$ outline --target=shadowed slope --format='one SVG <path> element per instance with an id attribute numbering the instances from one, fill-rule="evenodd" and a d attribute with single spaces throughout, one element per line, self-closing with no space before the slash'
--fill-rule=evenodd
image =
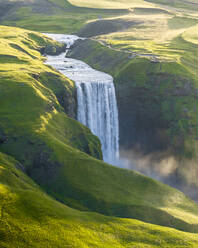
<path id="1" fill-rule="evenodd" d="M 61 248 L 67 246 L 71 246 L 75 248 L 91 247 L 104 248 L 116 247 L 114 248 L 134 247 L 138 246 L 151 248 L 158 247 L 186 247 L 192 248 L 198 246 L 198 238 L 197 234 L 188 234 L 169 228 L 161 227 L 134 220 L 121 219 L 113 217 L 107 217 L 99 214 L 87 212 L 83 212 L 69 208 L 65 205 L 61 204 L 48 196 L 29 178 L 22 172 L 23 166 L 18 162 L 12 158 L 0 153 L 0 208 L 1 212 L 0 217 L 0 247 L 12 248 L 17 246 L 21 248 L 32 247 L 36 248 L 47 247 L 52 247 Z"/>

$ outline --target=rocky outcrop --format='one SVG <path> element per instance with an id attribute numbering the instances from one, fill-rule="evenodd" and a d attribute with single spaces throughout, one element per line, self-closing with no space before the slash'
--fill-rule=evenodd
<path id="1" fill-rule="evenodd" d="M 66 45 L 64 44 L 62 44 L 58 46 L 53 46 L 55 45 L 48 44 L 48 45 L 41 48 L 40 50 L 41 54 L 54 55 L 58 55 L 62 53 L 63 51 L 64 53 L 66 49 Z"/>
<path id="2" fill-rule="evenodd" d="M 51 89 L 52 89 L 56 96 L 60 104 L 64 109 L 67 115 L 72 118 L 76 119 L 77 107 L 77 101 L 76 88 L 74 84 L 72 85 L 69 84 L 65 77 L 61 77 L 60 75 L 53 73 L 48 72 L 44 72 L 37 76 L 42 82 L 42 83 Z"/>

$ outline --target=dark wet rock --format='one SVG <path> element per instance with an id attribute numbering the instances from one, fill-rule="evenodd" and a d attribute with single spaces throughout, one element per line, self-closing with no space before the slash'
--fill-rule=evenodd
<path id="1" fill-rule="evenodd" d="M 16 168 L 21 170 L 21 171 L 25 172 L 25 168 L 21 163 L 17 162 L 15 165 Z"/>
<path id="2" fill-rule="evenodd" d="M 4 134 L 6 133 L 2 130 L 4 129 L 0 127 L 0 145 L 6 143 L 8 141 L 8 137 L 7 134 Z"/>
<path id="3" fill-rule="evenodd" d="M 57 97 L 61 105 L 64 109 L 65 111 L 68 115 L 69 116 L 75 119 L 78 117 L 76 117 L 77 111 L 77 94 L 76 89 L 71 93 L 73 94 L 71 94 L 65 90 L 66 91 L 63 91 L 58 94 L 57 93 Z"/>
<path id="4" fill-rule="evenodd" d="M 58 75 L 54 74 L 55 73 L 45 72 L 47 73 L 42 73 L 40 76 L 40 81 L 41 79 L 42 83 L 53 90 L 60 104 L 61 105 L 68 116 L 73 118 L 76 119 L 77 107 L 77 101 L 76 88 L 75 86 L 71 86 L 69 82 L 68 82 L 66 77 L 65 80 Z M 49 105 L 48 109 L 51 110 L 51 108 Z"/>
<path id="5" fill-rule="evenodd" d="M 33 74 L 31 75 L 34 79 L 38 80 L 39 78 L 39 74 Z"/>
<path id="6" fill-rule="evenodd" d="M 0 136 L 0 144 L 6 143 L 8 141 L 8 137 L 4 134 Z"/>
<path id="7" fill-rule="evenodd" d="M 50 44 L 46 46 L 41 48 L 40 50 L 41 54 L 54 55 L 58 55 L 64 52 L 65 52 L 66 48 L 66 45 L 64 44 L 58 45 L 60 46 L 55 46 Z"/>

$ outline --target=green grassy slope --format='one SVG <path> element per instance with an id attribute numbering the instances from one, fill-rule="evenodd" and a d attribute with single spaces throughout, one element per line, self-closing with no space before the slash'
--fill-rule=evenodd
<path id="1" fill-rule="evenodd" d="M 5 1 L 0 1 L 1 8 L 10 11 L 2 11 L 0 21 L 3 25 L 16 26 L 32 30 L 44 32 L 65 33 L 73 33 L 80 29 L 88 20 L 93 19 L 97 19 L 99 16 L 104 18 L 122 15 L 128 13 L 128 10 L 120 9 L 115 10 L 113 9 L 102 9 L 102 10 L 90 8 L 81 8 L 71 5 L 68 1 L 64 0 L 52 0 L 48 1 L 46 0 L 22 1 L 18 0 L 13 2 L 9 0 L 5 5 Z"/>
<path id="2" fill-rule="evenodd" d="M 112 217 L 108 217 L 95 213 L 78 211 L 70 208 L 56 201 L 48 196 L 29 178 L 20 170 L 24 167 L 18 162 L 12 158 L 4 154 L 0 153 L 0 231 L 0 246 L 7 248 L 19 247 L 21 248 L 32 247 L 36 248 L 47 247 L 54 247 L 58 248 L 67 247 L 79 248 L 90 247 L 113 247 L 117 248 L 128 247 L 142 247 L 146 248 L 165 247 L 190 247 L 188 248 L 197 247 L 198 243 L 198 235 L 177 231 L 174 229 L 162 227 L 144 223 L 136 220 L 122 219 Z"/>
<path id="3" fill-rule="evenodd" d="M 198 232 L 198 212 L 197 205 L 184 196 L 181 192 L 132 171 L 123 170 L 106 164 L 86 154 L 101 158 L 100 146 L 97 138 L 93 136 L 87 128 L 66 115 L 66 111 L 72 116 L 73 112 L 67 110 L 66 105 L 72 104 L 74 86 L 72 82 L 49 67 L 43 64 L 43 58 L 37 50 L 43 50 L 45 45 L 47 50 L 54 51 L 58 45 L 40 34 L 20 29 L 10 28 L 1 26 L 2 31 L 0 40 L 1 46 L 0 54 L 3 58 L 0 65 L 1 77 L 0 83 L 1 91 L 1 100 L 0 122 L 1 138 L 0 151 L 9 154 L 22 163 L 28 175 L 32 178 L 48 193 L 60 201 L 78 209 L 96 211 L 104 214 L 122 217 L 130 217 L 157 224 L 174 227 L 185 231 Z M 65 102 L 60 95 L 66 91 L 68 95 L 64 95 Z"/>

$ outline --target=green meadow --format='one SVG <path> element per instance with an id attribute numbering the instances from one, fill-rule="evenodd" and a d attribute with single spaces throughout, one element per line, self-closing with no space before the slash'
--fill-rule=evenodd
<path id="1" fill-rule="evenodd" d="M 0 1 L 1 8 L 9 8 L 9 11 L 2 13 L 0 31 L 0 194 L 0 246 L 5 248 L 46 247 L 60 248 L 67 247 L 81 248 L 96 247 L 135 247 L 149 248 L 162 247 L 167 248 L 198 247 L 198 205 L 178 190 L 134 171 L 115 167 L 103 162 L 100 141 L 84 126 L 76 121 L 76 89 L 74 83 L 51 67 L 44 64 L 45 60 L 44 54 L 56 55 L 64 50 L 64 46 L 38 32 L 75 33 L 92 38 L 81 43 L 71 52 L 71 56 L 82 59 L 96 68 L 114 75 L 118 99 L 122 104 L 123 98 L 129 99 L 128 105 L 136 104 L 136 98 L 126 98 L 129 91 L 144 92 L 142 101 L 150 119 L 161 119 L 156 123 L 157 129 L 169 148 L 171 154 L 183 161 L 181 173 L 183 178 L 191 180 L 188 164 L 196 166 L 197 134 L 198 115 L 196 91 L 197 84 L 198 18 L 196 11 L 196 2 L 177 1 L 165 3 L 164 1 L 122 0 L 113 1 L 103 0 L 96 3 L 92 1 L 71 0 L 70 2 L 63 0 L 35 1 L 9 1 L 7 6 L 4 1 Z M 142 115 L 147 118 L 144 110 L 140 108 L 140 121 Z M 140 132 L 145 128 L 138 123 Z M 186 86 L 186 82 L 190 82 L 190 90 Z M 105 32 L 100 28 L 105 26 Z M 186 92 L 181 91 L 184 87 Z"/>

